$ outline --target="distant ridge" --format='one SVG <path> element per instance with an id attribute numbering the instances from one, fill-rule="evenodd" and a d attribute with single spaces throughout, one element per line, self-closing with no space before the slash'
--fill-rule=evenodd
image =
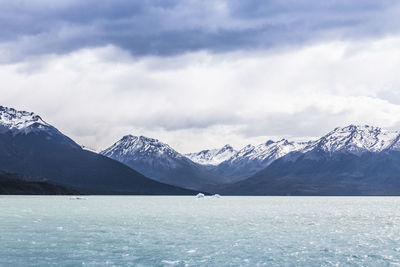
<path id="1" fill-rule="evenodd" d="M 168 195 L 195 194 L 196 192 L 158 182 L 150 179 L 130 168 L 118 162 L 103 156 L 83 149 L 71 139 L 64 135 L 54 127 L 45 122 L 41 117 L 33 113 L 0 106 L 0 169 L 28 176 L 41 177 L 47 178 L 50 182 L 70 187 L 78 188 L 82 193 L 101 194 L 153 194 Z"/>
<path id="2" fill-rule="evenodd" d="M 199 152 L 185 154 L 185 156 L 192 160 L 192 161 L 202 165 L 208 165 L 215 166 L 229 159 L 235 154 L 238 152 L 233 148 L 233 147 L 228 144 L 219 149 L 217 149 L 203 150 Z"/>
<path id="3" fill-rule="evenodd" d="M 216 185 L 226 182 L 224 177 L 214 174 L 173 149 L 168 145 L 152 138 L 141 136 L 126 135 L 114 144 L 105 150 L 101 152 L 101 154 L 123 163 L 145 175 L 151 177 L 160 182 L 176 185 L 181 187 L 199 190 L 207 190 Z"/>
<path id="4" fill-rule="evenodd" d="M 213 171 L 217 173 L 231 178 L 231 181 L 239 181 L 245 179 L 263 169 L 277 159 L 293 151 L 300 150 L 310 143 L 306 142 L 292 142 L 282 138 L 282 140 L 276 141 L 269 140 L 265 143 L 254 146 L 255 145 L 248 145 L 233 155 L 232 157 L 216 166 Z"/>
<path id="5" fill-rule="evenodd" d="M 229 144 L 220 149 L 206 150 L 184 155 L 156 139 L 142 136 L 127 135 L 100 154 L 85 149 L 34 113 L 12 109 L 0 106 L 0 169 L 25 176 L 44 177 L 49 183 L 70 188 L 76 188 L 83 193 L 98 194 L 126 194 L 195 195 L 200 191 L 239 195 L 400 195 L 400 132 L 386 130 L 378 127 L 365 125 L 352 125 L 336 128 L 317 140 L 302 142 L 296 142 L 283 139 L 276 141 L 270 140 L 258 145 L 248 145 L 236 152 Z"/>
<path id="6" fill-rule="evenodd" d="M 400 133 L 396 131 L 388 131 L 377 127 L 351 125 L 343 128 L 339 127 L 301 149 L 292 152 L 276 160 L 267 167 L 249 178 L 239 182 L 229 185 L 221 190 L 226 194 L 273 195 L 400 195 Z"/>

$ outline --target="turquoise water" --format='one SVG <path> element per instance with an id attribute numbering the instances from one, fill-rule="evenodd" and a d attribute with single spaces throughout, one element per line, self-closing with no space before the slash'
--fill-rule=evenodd
<path id="1" fill-rule="evenodd" d="M 67 196 L 31 197 L 0 197 L 0 266 L 197 266 L 336 266 L 391 266 L 400 265 L 400 198 L 370 197 L 231 197 L 197 199 L 193 197 L 109 196 L 90 196 L 83 200 L 71 199 Z"/>

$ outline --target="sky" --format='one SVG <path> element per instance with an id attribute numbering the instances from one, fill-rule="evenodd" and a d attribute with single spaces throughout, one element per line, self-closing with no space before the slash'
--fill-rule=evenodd
<path id="1" fill-rule="evenodd" d="M 336 127 L 352 124 L 372 125 L 400 131 L 400 1 L 352 0 L 321 1 L 313 0 L 263 1 L 247 0 L 213 1 L 192 0 L 182 1 L 58 0 L 0 0 L 0 105 L 34 112 L 82 145 L 98 150 L 105 149 L 123 136 L 129 134 L 153 137 L 184 153 L 219 147 L 229 143 L 237 150 L 249 143 L 256 144 L 272 139 L 308 140 L 321 136 Z"/>

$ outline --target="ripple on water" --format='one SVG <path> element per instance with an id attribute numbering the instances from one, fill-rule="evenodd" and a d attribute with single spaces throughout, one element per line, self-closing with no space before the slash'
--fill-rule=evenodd
<path id="1" fill-rule="evenodd" d="M 55 263 L 60 266 L 134 265 L 139 266 L 167 265 L 186 266 L 224 266 L 229 265 L 252 266 L 262 265 L 269 266 L 293 265 L 316 266 L 354 265 L 371 266 L 400 265 L 400 198 L 371 197 L 367 198 L 347 197 L 225 197 L 218 199 L 210 198 L 200 201 L 193 197 L 96 197 L 92 196 L 82 201 L 72 201 L 67 197 L 0 197 L 0 266 L 50 266 Z"/>

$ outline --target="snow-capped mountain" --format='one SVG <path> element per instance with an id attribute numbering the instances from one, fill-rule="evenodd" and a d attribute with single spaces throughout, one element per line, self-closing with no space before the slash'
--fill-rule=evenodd
<path id="1" fill-rule="evenodd" d="M 400 132 L 386 130 L 372 126 L 356 126 L 338 127 L 317 140 L 306 142 L 291 142 L 285 139 L 277 141 L 269 141 L 255 146 L 249 145 L 236 152 L 229 144 L 220 149 L 209 150 L 183 155 L 164 143 L 152 138 L 127 135 L 110 147 L 99 154 L 84 149 L 36 114 L 0 106 L 0 170 L 46 179 L 54 183 L 84 190 L 90 193 L 155 194 L 182 194 L 193 193 L 178 187 L 167 185 L 163 183 L 199 190 L 216 191 L 229 194 L 272 195 L 286 194 L 303 195 L 400 195 Z M 149 177 L 160 182 L 152 181 Z"/>
<path id="2" fill-rule="evenodd" d="M 210 165 L 209 170 L 215 173 L 229 178 L 233 181 L 238 181 L 249 177 L 267 167 L 276 160 L 282 158 L 286 160 L 295 160 L 299 157 L 305 155 L 306 158 L 315 159 L 321 157 L 327 157 L 334 156 L 341 153 L 348 153 L 356 155 L 360 155 L 365 152 L 400 151 L 400 131 L 390 131 L 377 127 L 367 125 L 363 126 L 350 125 L 346 127 L 338 127 L 325 135 L 316 141 L 300 142 L 293 142 L 283 139 L 279 141 L 268 141 L 265 143 L 257 145 L 248 145 L 232 155 L 224 161 L 213 161 L 213 157 L 217 150 L 207 150 L 186 155 L 194 161 L 204 165 Z"/>
<path id="3" fill-rule="evenodd" d="M 300 150 L 305 148 L 311 142 L 291 142 L 285 139 L 277 141 L 270 140 L 265 143 L 254 146 L 255 145 L 248 145 L 239 151 L 227 160 L 218 165 L 215 171 L 220 174 L 233 178 L 233 181 L 237 181 L 241 179 L 246 178 L 265 168 L 275 160 L 291 152 Z"/>
<path id="4" fill-rule="evenodd" d="M 6 107 L 0 106 L 0 133 L 3 133 L 7 131 L 11 131 L 15 134 L 22 133 L 27 134 L 31 132 L 54 130 L 55 128 L 46 122 L 38 115 L 32 112 L 23 111 L 19 111 L 12 108 L 8 108 Z"/>
<path id="5" fill-rule="evenodd" d="M 204 186 L 221 183 L 225 179 L 209 172 L 201 166 L 195 163 L 185 156 L 176 151 L 168 145 L 156 139 L 140 136 L 126 135 L 120 140 L 105 150 L 101 152 L 101 154 L 121 162 L 149 177 L 158 181 L 193 189 L 204 189 Z"/>
<path id="6" fill-rule="evenodd" d="M 46 130 L 52 127 L 49 124 L 42 120 L 41 117 L 31 112 L 22 111 L 18 111 L 12 108 L 8 108 L 6 107 L 0 106 L 0 132 L 12 131 L 15 134 L 20 133 L 24 133 L 26 134 L 32 131 Z"/>
<path id="7" fill-rule="evenodd" d="M 378 127 L 349 125 L 351 126 L 336 128 L 316 141 L 311 142 L 301 149 L 296 150 L 274 161 L 268 166 L 251 177 L 231 186 L 226 186 L 224 193 L 237 194 L 242 194 L 244 191 L 252 195 L 365 195 L 400 195 L 400 132 L 384 130 Z"/>
<path id="8" fill-rule="evenodd" d="M 32 112 L 22 111 L 18 111 L 12 108 L 0 106 L 0 134 L 12 134 L 13 136 L 20 135 L 27 135 L 31 134 L 40 135 L 45 135 L 47 139 L 53 142 L 63 144 L 76 148 L 80 148 L 81 147 L 54 127 L 46 122 L 38 115 Z"/>
<path id="9" fill-rule="evenodd" d="M 211 165 L 215 166 L 226 160 L 230 159 L 231 157 L 237 153 L 237 151 L 231 146 L 227 144 L 223 147 L 219 149 L 203 150 L 199 152 L 195 153 L 189 153 L 184 155 L 194 162 L 198 163 L 202 165 Z"/>
<path id="10" fill-rule="evenodd" d="M 93 194 L 99 193 L 104 194 L 112 193 L 119 194 L 189 194 L 195 193 L 184 189 L 160 183 L 152 180 L 124 165 L 101 155 L 83 149 L 71 139 L 33 113 L 0 106 L 0 170 L 43 179 L 53 183 L 77 189 L 81 192 Z"/>
<path id="11" fill-rule="evenodd" d="M 278 141 L 274 141 L 270 140 L 265 143 L 254 146 L 252 145 L 248 145 L 236 153 L 233 157 L 229 159 L 229 162 L 234 163 L 238 161 L 242 161 L 244 160 L 251 161 L 264 162 L 267 164 L 274 160 L 283 156 L 293 151 L 301 150 L 307 146 L 310 142 L 291 142 L 285 139 L 282 139 Z"/>
<path id="12" fill-rule="evenodd" d="M 167 164 L 171 167 L 175 167 L 176 161 L 174 160 L 180 160 L 185 157 L 173 149 L 167 144 L 163 143 L 156 139 L 140 136 L 126 135 L 120 140 L 105 150 L 100 153 L 121 162 L 126 162 L 138 159 L 148 161 L 150 165 L 153 162 L 157 160 L 161 160 L 163 164 Z"/>
<path id="13" fill-rule="evenodd" d="M 346 127 L 338 127 L 321 138 L 308 146 L 301 151 L 303 153 L 316 149 L 331 153 L 335 153 L 339 152 L 350 153 L 357 155 L 359 155 L 365 152 L 381 152 L 387 150 L 400 150 L 400 131 L 390 131 L 377 127 L 367 125 L 363 126 L 350 125 Z"/>

